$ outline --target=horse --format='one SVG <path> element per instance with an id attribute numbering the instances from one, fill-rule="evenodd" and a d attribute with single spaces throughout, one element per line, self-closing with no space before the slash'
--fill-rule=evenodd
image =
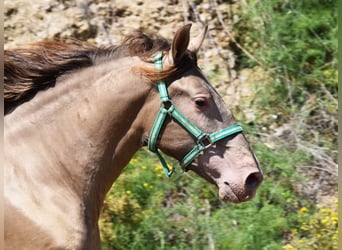
<path id="1" fill-rule="evenodd" d="M 178 160 L 184 171 L 192 171 L 218 188 L 219 198 L 226 202 L 240 203 L 252 199 L 263 180 L 263 174 L 240 125 L 236 121 L 218 93 L 205 77 L 198 66 L 196 55 L 207 33 L 207 26 L 195 37 L 190 36 L 191 23 L 177 29 L 171 42 L 157 35 L 148 35 L 140 31 L 135 31 L 128 35 L 119 46 L 97 47 L 88 43 L 74 40 L 68 41 L 43 41 L 20 48 L 4 51 L 4 95 L 5 103 L 4 126 L 5 161 L 4 174 L 4 205 L 5 249 L 100 249 L 98 221 L 105 195 L 133 156 L 141 147 L 146 146 L 158 156 L 169 178 L 172 173 L 161 154 L 166 154 Z"/>

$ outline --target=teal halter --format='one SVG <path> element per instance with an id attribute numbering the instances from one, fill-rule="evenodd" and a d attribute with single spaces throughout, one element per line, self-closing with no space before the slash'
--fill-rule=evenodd
<path id="1" fill-rule="evenodd" d="M 157 141 L 167 115 L 176 120 L 187 131 L 196 138 L 197 144 L 191 151 L 187 153 L 179 163 L 183 170 L 187 171 L 189 166 L 194 159 L 206 149 L 216 143 L 216 142 L 232 135 L 243 131 L 242 127 L 238 124 L 233 125 L 213 133 L 209 134 L 203 132 L 180 112 L 172 103 L 167 91 L 166 82 L 162 80 L 157 82 L 157 87 L 160 95 L 161 105 L 159 112 L 151 130 L 148 142 L 148 148 L 157 155 L 164 169 L 166 176 L 170 177 L 173 172 L 168 166 L 165 160 L 157 149 Z M 162 70 L 162 59 L 163 55 L 162 52 L 158 52 L 154 58 L 154 67 L 159 70 Z"/>

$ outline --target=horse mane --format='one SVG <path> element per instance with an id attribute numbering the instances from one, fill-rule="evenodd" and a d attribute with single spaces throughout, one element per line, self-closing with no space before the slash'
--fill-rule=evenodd
<path id="1" fill-rule="evenodd" d="M 147 35 L 140 31 L 135 31 L 124 39 L 121 45 L 104 47 L 97 47 L 88 43 L 75 40 L 61 41 L 46 41 L 35 43 L 23 48 L 8 50 L 4 50 L 4 107 L 5 115 L 12 111 L 21 104 L 32 99 L 38 92 L 54 86 L 58 77 L 76 70 L 105 62 L 111 60 L 127 56 L 139 56 L 142 60 L 152 62 L 154 54 L 158 51 L 170 50 L 170 44 L 166 39 L 159 37 L 152 37 Z M 142 68 L 138 69 L 142 74 L 153 81 L 164 79 L 168 79 L 173 75 L 178 72 L 181 67 L 177 66 L 169 68 L 158 74 L 153 69 Z"/>

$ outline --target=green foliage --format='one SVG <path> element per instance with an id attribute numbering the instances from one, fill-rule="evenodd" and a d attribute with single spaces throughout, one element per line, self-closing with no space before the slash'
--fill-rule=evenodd
<path id="1" fill-rule="evenodd" d="M 288 1 L 269 0 L 265 1 L 248 1 L 242 21 L 236 25 L 236 31 L 241 37 L 240 39 L 244 47 L 252 51 L 252 55 L 260 61 L 256 61 L 242 54 L 240 68 L 252 67 L 258 63 L 269 71 L 277 81 L 266 91 L 271 91 L 275 100 L 269 104 L 279 106 L 279 103 L 286 102 L 291 98 L 292 105 L 302 105 L 311 93 L 321 96 L 326 94 L 325 89 L 329 91 L 335 96 L 337 96 L 337 11 L 337 1 L 330 0 L 326 1 L 313 0 L 309 1 Z M 287 95 L 290 90 L 291 96 Z"/>
<path id="2" fill-rule="evenodd" d="M 324 249 L 331 250 L 338 249 L 337 241 L 338 233 L 338 215 L 337 211 L 338 203 L 337 198 L 332 205 L 328 206 L 318 205 L 317 210 L 313 215 L 307 213 L 307 208 L 303 207 L 298 211 L 299 227 L 292 229 L 291 234 L 291 242 L 283 246 L 283 250 L 301 249 L 306 250 L 316 250 Z"/>
<path id="3" fill-rule="evenodd" d="M 282 145 L 281 149 L 276 147 L 276 153 L 262 150 L 258 156 L 268 161 L 280 153 L 284 158 L 295 157 L 294 164 L 300 166 L 299 160 L 310 162 L 320 166 L 321 162 L 315 163 L 315 159 L 323 155 L 333 161 L 337 161 L 337 95 L 338 84 L 337 55 L 337 1 L 330 0 L 326 1 L 313 0 L 309 1 L 286 1 L 269 0 L 265 1 L 248 1 L 244 14 L 244 18 L 236 27 L 236 32 L 240 34 L 242 46 L 251 52 L 255 58 L 242 54 L 240 68 L 260 66 L 267 76 L 267 82 L 260 84 L 254 103 L 258 107 L 255 111 L 258 115 L 257 120 L 260 127 L 255 129 L 254 134 L 264 133 L 258 128 L 268 128 L 281 127 L 285 123 L 291 124 L 291 131 L 294 142 L 287 140 L 278 141 Z M 286 207 L 287 226 L 290 230 L 290 236 L 284 231 L 284 249 L 337 249 L 337 215 L 330 208 L 324 209 L 311 205 L 310 208 L 303 204 L 304 198 L 294 203 L 299 195 L 295 193 L 292 185 L 285 185 L 289 180 L 293 180 L 286 161 L 272 165 L 273 171 L 265 175 L 277 179 L 283 189 L 270 200 L 277 202 L 282 198 L 278 194 L 292 192 L 296 197 L 288 197 L 288 204 L 278 204 Z M 272 189 L 266 181 L 263 186 L 269 193 Z M 277 120 L 269 119 L 269 114 L 277 114 Z M 329 169 L 329 165 L 325 164 L 322 168 Z M 299 183 L 304 180 L 297 175 Z M 298 151 L 298 147 L 302 149 L 303 155 Z M 305 215 L 302 211 L 302 207 L 306 209 Z M 335 220 L 326 220 L 329 216 Z"/>
<path id="4" fill-rule="evenodd" d="M 209 249 L 213 246 L 218 249 L 279 249 L 284 234 L 297 223 L 297 218 L 290 215 L 298 210 L 299 204 L 303 204 L 292 189 L 293 184 L 300 179 L 294 168 L 294 162 L 303 161 L 302 152 L 294 152 L 290 158 L 286 152 L 280 153 L 274 153 L 261 144 L 256 144 L 255 149 L 263 168 L 266 178 L 265 182 L 260 188 L 257 195 L 252 201 L 238 205 L 221 203 L 218 198 L 217 188 L 196 176 L 190 173 L 185 174 L 177 173 L 169 180 L 167 180 L 157 159 L 147 151 L 143 150 L 138 153 L 113 186 L 107 198 L 100 222 L 101 234 L 104 249 Z M 307 207 L 311 206 L 304 201 Z"/>

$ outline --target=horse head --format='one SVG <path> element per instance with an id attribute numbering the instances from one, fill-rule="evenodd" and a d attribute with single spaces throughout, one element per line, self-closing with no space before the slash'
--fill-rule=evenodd
<path id="1" fill-rule="evenodd" d="M 181 73 L 167 79 L 158 81 L 158 91 L 154 91 L 149 100 L 148 110 L 145 114 L 146 126 L 146 132 L 149 136 L 149 148 L 158 155 L 165 168 L 167 167 L 158 149 L 180 161 L 181 165 L 186 171 L 191 170 L 218 187 L 221 200 L 237 203 L 249 200 L 255 195 L 256 190 L 263 180 L 263 176 L 257 160 L 251 149 L 247 140 L 243 134 L 241 126 L 237 124 L 230 110 L 226 108 L 222 98 L 205 77 L 196 63 L 196 55 L 206 35 L 207 29 L 206 26 L 198 37 L 190 40 L 190 32 L 191 24 L 182 27 L 176 32 L 169 50 L 160 53 L 155 60 L 156 73 L 173 68 L 185 69 Z M 155 107 L 161 107 L 159 114 Z"/>

